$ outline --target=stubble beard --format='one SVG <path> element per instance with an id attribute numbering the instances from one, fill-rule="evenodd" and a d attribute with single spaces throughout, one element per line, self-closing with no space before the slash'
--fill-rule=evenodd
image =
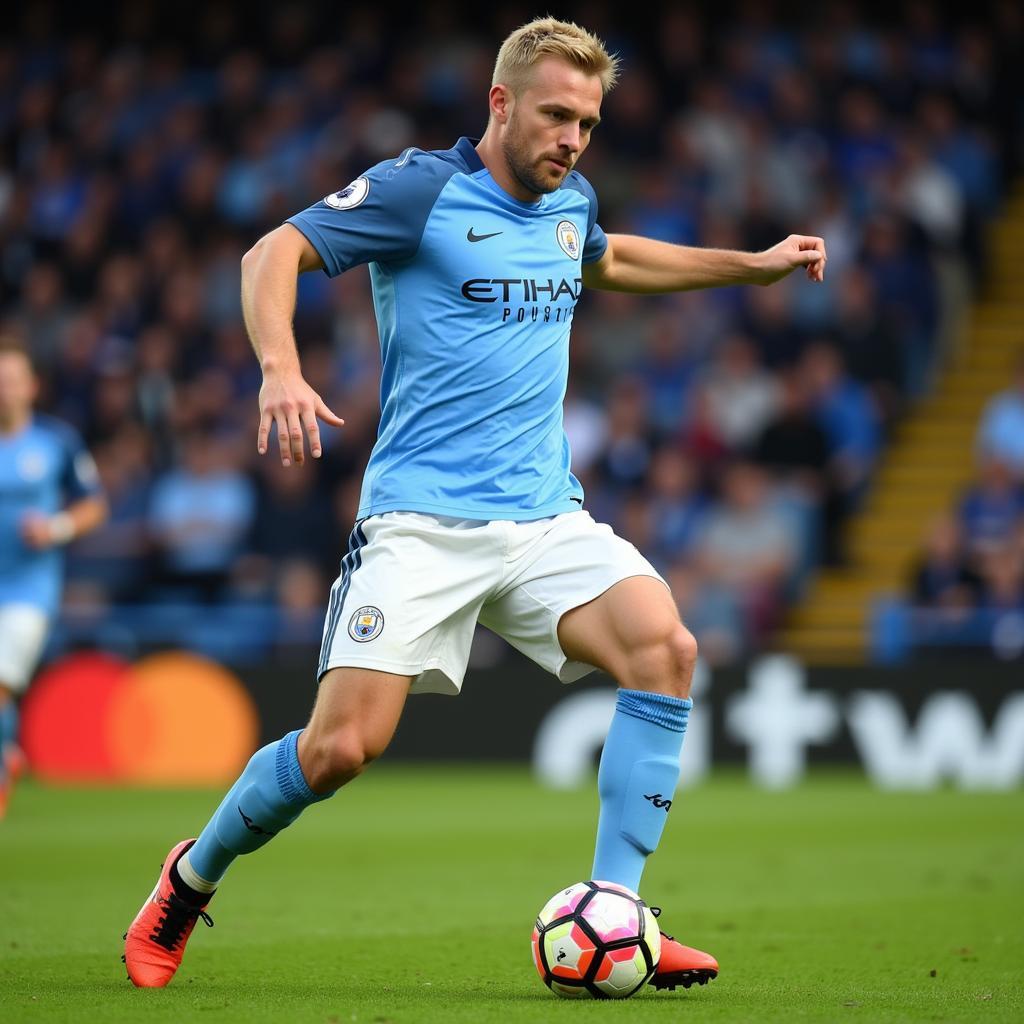
<path id="1" fill-rule="evenodd" d="M 549 176 L 543 175 L 538 165 L 539 161 L 531 162 L 528 144 L 519 130 L 515 114 L 513 112 L 502 145 L 505 158 L 513 176 L 525 190 L 539 196 L 556 191 L 562 184 L 568 172 L 553 179 Z"/>

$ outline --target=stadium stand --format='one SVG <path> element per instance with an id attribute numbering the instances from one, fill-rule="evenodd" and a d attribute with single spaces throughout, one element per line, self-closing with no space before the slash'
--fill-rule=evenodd
<path id="1" fill-rule="evenodd" d="M 768 289 L 729 289 L 654 299 L 588 294 L 575 318 L 566 422 L 591 510 L 644 549 L 675 584 L 681 607 L 711 660 L 729 660 L 769 646 L 826 661 L 896 657 L 913 645 L 907 588 L 925 522 L 951 505 L 971 477 L 975 427 L 986 399 L 1004 386 L 1024 329 L 1016 287 L 1024 261 L 1024 192 L 1012 184 L 1022 165 L 1024 19 L 1015 3 L 978 4 L 957 17 L 915 0 L 900 5 L 834 4 L 788 19 L 774 4 L 741 3 L 715 12 L 666 4 L 643 25 L 608 4 L 561 11 L 594 27 L 627 62 L 583 167 L 602 200 L 602 226 L 691 244 L 761 249 L 793 229 L 824 235 L 831 259 L 823 288 L 792 280 Z M 493 42 L 530 14 L 442 3 L 421 6 L 397 27 L 380 6 L 260 5 L 244 14 L 231 4 L 119 4 L 99 13 L 40 3 L 23 8 L 17 38 L 0 43 L 0 311 L 4 329 L 26 337 L 44 380 L 43 407 L 79 427 L 95 453 L 112 505 L 111 523 L 70 551 L 65 612 L 53 647 L 99 642 L 131 648 L 169 642 L 238 658 L 263 658 L 285 643 L 318 642 L 322 607 L 354 514 L 359 479 L 376 426 L 377 340 L 365 271 L 301 277 L 296 322 L 306 375 L 348 423 L 343 433 L 327 432 L 325 460 L 300 474 L 261 464 L 254 454 L 259 373 L 239 321 L 239 256 L 265 231 L 403 147 L 439 148 L 482 130 Z M 756 539 L 763 571 L 750 581 Z M 749 558 L 739 558 L 738 534 L 750 542 Z"/>

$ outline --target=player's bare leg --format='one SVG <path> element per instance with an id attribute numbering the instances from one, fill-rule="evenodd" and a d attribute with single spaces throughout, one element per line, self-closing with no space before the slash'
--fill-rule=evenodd
<path id="1" fill-rule="evenodd" d="M 20 752 L 16 745 L 18 717 L 14 694 L 10 688 L 0 681 L 0 821 L 5 817 L 11 792 L 22 763 Z"/>
<path id="2" fill-rule="evenodd" d="M 680 620 L 674 601 L 666 586 L 653 577 L 635 576 L 620 581 L 595 599 L 563 614 L 558 626 L 558 640 L 568 658 L 594 665 L 608 673 L 624 688 L 660 693 L 683 699 L 688 698 L 697 657 L 697 642 Z"/>
<path id="3" fill-rule="evenodd" d="M 212 925 L 205 910 L 224 872 L 237 856 L 257 850 L 296 819 L 307 806 L 326 798 L 357 775 L 386 748 L 396 730 L 412 678 L 360 668 L 339 668 L 328 671 L 322 679 L 311 720 L 304 731 L 292 733 L 256 752 L 197 840 L 184 840 L 175 845 L 166 858 L 154 889 L 125 935 L 125 961 L 131 981 L 139 987 L 164 987 L 180 965 L 186 944 L 199 918 Z"/>
<path id="4" fill-rule="evenodd" d="M 614 677 L 621 687 L 615 715 L 602 756 L 599 783 L 602 805 L 592 877 L 617 882 L 637 891 L 646 857 L 657 847 L 673 798 L 678 775 L 678 759 L 690 707 L 689 693 L 697 655 L 696 641 L 679 619 L 677 608 L 667 588 L 653 577 L 637 576 L 622 580 L 593 601 L 567 612 L 559 622 L 558 639 L 568 659 L 594 665 Z M 661 961 L 651 983 L 658 989 L 704 984 L 718 975 L 718 962 L 707 953 L 682 945 L 664 933 Z"/>
<path id="5" fill-rule="evenodd" d="M 336 668 L 328 671 L 321 680 L 315 706 L 309 723 L 298 739 L 298 754 L 303 773 L 311 789 L 318 794 L 330 793 L 357 776 L 387 748 L 398 725 L 412 681 L 412 677 L 360 668 Z"/>

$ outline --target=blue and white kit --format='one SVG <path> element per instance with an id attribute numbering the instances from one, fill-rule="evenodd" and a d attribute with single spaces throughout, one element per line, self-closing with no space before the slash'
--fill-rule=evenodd
<path id="1" fill-rule="evenodd" d="M 572 171 L 559 189 L 527 204 L 506 193 L 484 167 L 470 139 L 462 138 L 451 150 L 428 152 L 413 149 L 375 166 L 343 189 L 288 220 L 314 246 L 329 276 L 368 262 L 382 350 L 381 422 L 364 478 L 356 529 L 332 592 L 319 674 L 337 665 L 361 665 L 418 676 L 413 690 L 458 690 L 472 640 L 455 640 L 452 616 L 479 618 L 549 669 L 567 678 L 555 631 L 561 614 L 596 597 L 621 578 L 658 574 L 636 550 L 605 527 L 592 533 L 579 565 L 534 563 L 527 573 L 546 614 L 529 628 L 534 641 L 522 640 L 517 622 L 489 614 L 511 584 L 506 573 L 481 578 L 471 550 L 460 556 L 438 538 L 446 532 L 475 535 L 488 523 L 510 548 L 545 551 L 544 534 L 570 518 L 574 537 L 599 528 L 582 509 L 583 491 L 570 469 L 570 453 L 562 422 L 572 316 L 582 290 L 582 265 L 602 258 L 608 242 L 597 221 L 597 198 L 586 179 Z M 421 538 L 416 557 L 424 558 L 424 578 L 459 596 L 455 609 L 435 591 L 429 598 L 410 582 L 409 562 L 393 554 L 386 559 L 372 547 L 402 542 L 399 524 Z M 416 513 L 399 522 L 392 513 Z"/>
<path id="2" fill-rule="evenodd" d="M 63 572 L 63 553 L 59 548 L 31 549 L 22 538 L 22 524 L 27 515 L 51 516 L 68 504 L 101 491 L 95 465 L 80 438 L 68 424 L 38 414 L 20 432 L 0 437 L 0 682 L 16 690 L 25 687 L 45 642 L 47 629 L 59 606 Z"/>

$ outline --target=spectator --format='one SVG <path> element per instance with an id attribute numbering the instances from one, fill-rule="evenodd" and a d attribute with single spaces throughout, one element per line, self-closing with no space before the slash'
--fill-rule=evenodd
<path id="1" fill-rule="evenodd" d="M 989 612 L 1024 611 L 1024 558 L 1018 548 L 1010 543 L 987 550 L 980 559 L 980 570 L 982 582 L 981 599 L 981 607 Z"/>
<path id="2" fill-rule="evenodd" d="M 725 471 L 722 480 L 722 500 L 709 511 L 697 543 L 696 563 L 703 583 L 729 590 L 742 613 L 747 634 L 759 641 L 778 623 L 786 587 L 798 561 L 798 548 L 788 518 L 772 503 L 769 478 L 764 470 L 754 463 L 738 461 Z"/>
<path id="3" fill-rule="evenodd" d="M 757 435 L 750 449 L 755 461 L 775 474 L 780 481 L 789 483 L 803 491 L 813 500 L 820 500 L 827 490 L 827 474 L 830 456 L 830 441 L 816 414 L 807 378 L 798 369 L 791 369 L 779 376 L 778 405 Z"/>
<path id="4" fill-rule="evenodd" d="M 958 519 L 969 557 L 976 562 L 1011 543 L 1024 513 L 1024 488 L 1016 482 L 1007 464 L 999 459 L 990 457 L 982 460 L 976 480 L 968 487 L 959 504 Z"/>
<path id="5" fill-rule="evenodd" d="M 739 319 L 740 330 L 754 341 L 761 362 L 771 371 L 776 371 L 793 363 L 799 356 L 803 348 L 804 340 L 800 326 L 795 322 L 791 312 L 792 290 L 785 280 L 770 288 L 746 290 L 742 295 Z"/>
<path id="6" fill-rule="evenodd" d="M 166 439 L 168 428 L 172 420 L 176 397 L 176 372 L 179 355 L 174 334 L 164 326 L 157 324 L 147 328 L 139 334 L 135 350 L 136 367 L 135 378 L 136 402 L 142 421 L 156 437 Z M 162 445 L 159 453 L 164 453 L 167 449 Z"/>
<path id="7" fill-rule="evenodd" d="M 281 466 L 277 460 L 261 460 L 255 514 L 246 540 L 247 560 L 258 566 L 250 571 L 266 581 L 267 589 L 271 587 L 275 574 L 275 565 L 286 562 L 308 562 L 314 565 L 334 567 L 342 545 L 341 529 L 332 514 L 329 501 L 320 486 L 316 471 L 297 471 Z"/>
<path id="8" fill-rule="evenodd" d="M 71 318 L 71 309 L 66 298 L 64 284 L 60 270 L 54 263 L 38 263 L 31 268 L 24 281 L 22 300 L 14 315 L 12 326 L 18 336 L 31 338 L 36 364 L 42 372 L 49 371 L 57 360 L 61 340 Z"/>
<path id="9" fill-rule="evenodd" d="M 276 635 L 276 645 L 279 650 L 296 649 L 308 650 L 310 641 L 318 637 L 321 631 L 330 582 L 318 564 L 301 558 L 289 558 L 280 563 L 276 569 L 274 583 L 274 604 L 280 613 L 274 616 Z"/>
<path id="10" fill-rule="evenodd" d="M 982 579 L 970 566 L 965 552 L 959 523 L 954 516 L 944 512 L 933 521 L 927 535 L 924 550 L 916 560 L 910 575 L 909 588 L 914 602 L 917 606 L 944 610 L 958 614 L 962 618 L 965 611 L 975 608 L 979 602 Z"/>
<path id="11" fill-rule="evenodd" d="M 572 472 L 580 479 L 588 473 L 599 454 L 604 448 L 607 436 L 607 425 L 605 413 L 600 406 L 584 397 L 575 386 L 571 374 L 563 411 L 563 424 L 570 446 L 572 461 Z"/>
<path id="12" fill-rule="evenodd" d="M 651 329 L 634 367 L 634 373 L 642 379 L 650 401 L 650 415 L 652 424 L 660 434 L 673 433 L 685 419 L 692 390 L 702 362 L 690 333 L 690 323 L 681 322 L 677 310 L 667 305 L 651 322 Z"/>
<path id="13" fill-rule="evenodd" d="M 895 150 L 892 127 L 877 96 L 866 87 L 853 87 L 840 99 L 839 120 L 839 131 L 834 145 L 833 158 L 841 178 L 851 191 L 855 210 L 864 213 L 868 203 L 868 193 L 881 173 L 894 162 Z"/>
<path id="14" fill-rule="evenodd" d="M 724 341 L 700 383 L 716 433 L 731 451 L 739 452 L 753 442 L 775 410 L 778 400 L 778 388 L 776 380 L 760 364 L 756 348 L 750 339 L 741 335 L 733 335 Z"/>
<path id="15" fill-rule="evenodd" d="M 692 400 L 687 419 L 679 433 L 679 444 L 696 462 L 700 469 L 702 486 L 713 483 L 723 461 L 729 454 L 728 447 L 719 432 L 719 425 L 714 421 L 710 396 L 704 389 L 698 387 L 693 390 Z"/>
<path id="16" fill-rule="evenodd" d="M 648 556 L 656 566 L 663 566 L 692 556 L 695 541 L 700 532 L 709 502 L 700 485 L 699 471 L 695 461 L 675 446 L 663 445 L 655 450 L 647 479 L 644 500 L 649 512 L 650 523 Z"/>
<path id="17" fill-rule="evenodd" d="M 924 139 L 914 132 L 903 135 L 898 144 L 899 162 L 896 167 L 895 200 L 904 215 L 926 233 L 939 251 L 953 251 L 961 240 L 964 227 L 965 204 L 956 181 L 937 163 L 931 159 Z"/>
<path id="18" fill-rule="evenodd" d="M 154 487 L 149 518 L 150 532 L 156 549 L 161 595 L 180 600 L 215 601 L 224 596 L 235 559 L 241 551 L 254 514 L 255 495 L 251 482 L 226 461 L 226 451 L 217 439 L 201 431 L 194 431 L 182 439 L 181 466 L 160 478 Z"/>
<path id="19" fill-rule="evenodd" d="M 780 402 L 777 412 L 765 426 L 749 451 L 752 459 L 773 474 L 791 512 L 800 525 L 799 536 L 803 538 L 800 577 L 805 576 L 819 560 L 830 566 L 843 563 L 840 540 L 843 515 L 842 493 L 832 475 L 829 440 L 815 413 L 807 382 L 799 370 L 794 368 L 781 375 Z"/>
<path id="20" fill-rule="evenodd" d="M 833 285 L 835 294 L 833 310 L 834 324 L 828 334 L 841 351 L 844 362 L 852 377 L 868 386 L 879 411 L 883 426 L 887 428 L 897 421 L 905 409 L 909 383 L 906 378 L 904 361 L 901 354 L 901 343 L 894 324 L 881 311 L 873 278 L 862 266 L 853 265 Z"/>
<path id="21" fill-rule="evenodd" d="M 931 379 L 939 307 L 934 273 L 923 246 L 910 233 L 906 220 L 890 212 L 878 212 L 871 215 L 865 224 L 860 262 L 872 278 L 880 311 L 899 339 L 903 365 L 903 378 L 908 394 L 917 398 L 928 388 Z"/>
<path id="22" fill-rule="evenodd" d="M 610 395 L 608 413 L 608 429 L 603 455 L 599 463 L 601 472 L 613 490 L 624 491 L 640 484 L 648 470 L 655 441 L 654 432 L 648 418 L 648 399 L 643 383 L 638 377 L 627 377 L 617 382 Z"/>
<path id="23" fill-rule="evenodd" d="M 1009 467 L 1018 480 L 1024 482 L 1024 351 L 1016 357 L 1012 385 L 993 397 L 984 409 L 977 433 L 977 449 L 981 457 L 987 459 L 997 459 Z"/>
<path id="24" fill-rule="evenodd" d="M 866 489 L 876 462 L 882 440 L 880 417 L 873 399 L 866 388 L 847 374 L 841 354 L 835 345 L 820 339 L 808 347 L 801 361 L 801 372 L 811 397 L 817 418 L 829 440 L 831 473 L 842 494 L 846 512 L 856 506 Z"/>

